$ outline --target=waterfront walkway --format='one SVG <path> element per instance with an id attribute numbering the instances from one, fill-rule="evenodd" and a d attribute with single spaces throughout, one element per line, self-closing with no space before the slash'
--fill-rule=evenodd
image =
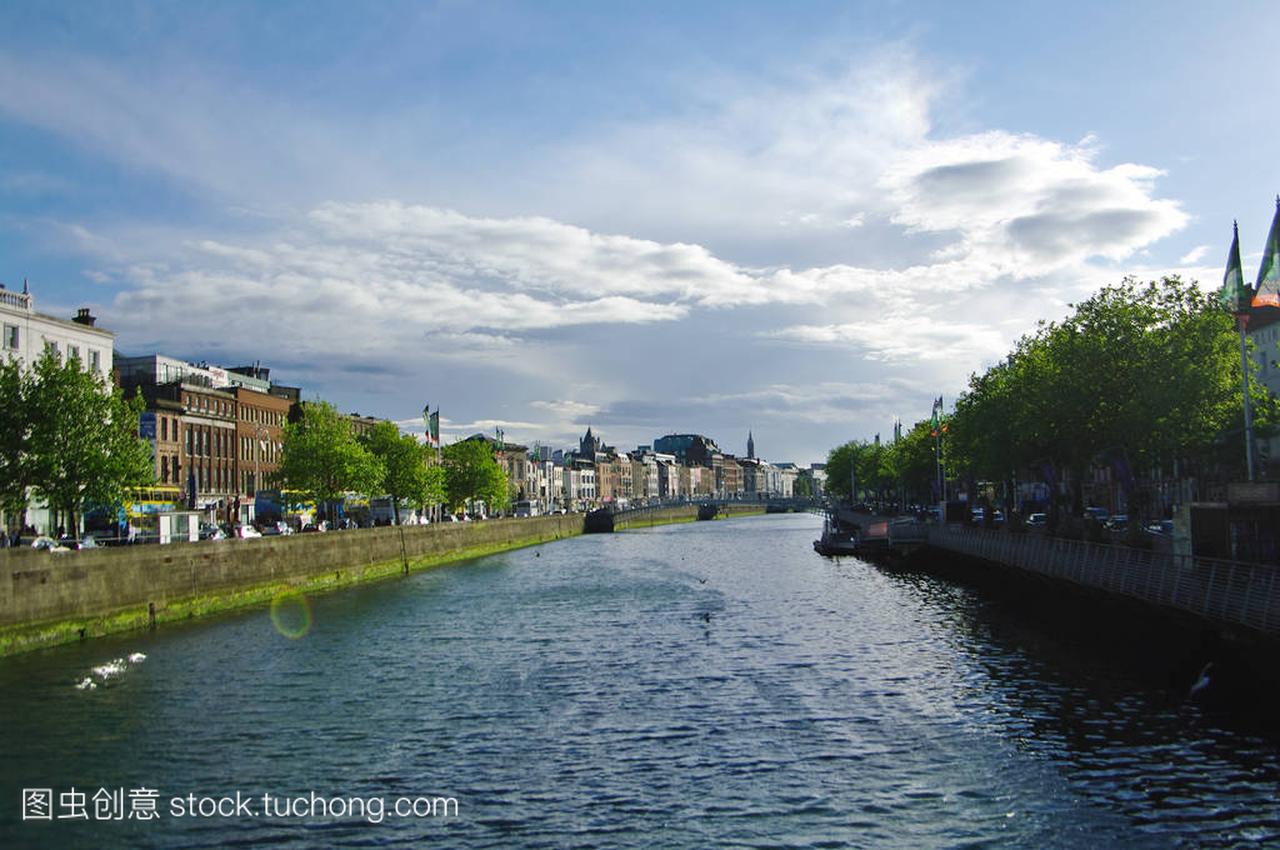
<path id="1" fill-rule="evenodd" d="M 1118 545 L 1062 539 L 1034 533 L 1019 533 L 946 525 L 928 526 L 928 546 L 986 560 L 1014 568 L 1133 598 L 1195 616 L 1218 625 L 1243 628 L 1274 638 L 1280 637 L 1280 587 L 1276 575 L 1280 567 L 1158 552 Z"/>

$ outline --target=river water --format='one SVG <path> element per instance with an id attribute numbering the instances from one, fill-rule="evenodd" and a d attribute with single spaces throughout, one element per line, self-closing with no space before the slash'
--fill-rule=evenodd
<path id="1" fill-rule="evenodd" d="M 256 611 L 0 660 L 0 847 L 355 846 L 528 847 L 1180 847 L 1280 846 L 1280 759 L 1275 745 L 1188 704 L 1135 654 L 1099 641 L 1089 623 L 1043 622 L 1017 602 L 925 574 L 888 572 L 853 559 L 823 560 L 810 549 L 820 522 L 805 515 L 776 515 L 571 539 L 309 600 L 284 600 L 276 613 Z M 238 791 L 255 815 L 178 817 L 201 797 L 232 799 Z M 23 788 L 51 790 L 50 820 L 20 820 Z M 396 799 L 441 801 L 434 817 L 394 816 L 391 806 Z M 104 678 L 90 669 L 134 652 L 147 656 Z M 297 804 L 280 818 L 262 811 L 264 793 Z M 344 801 L 322 816 L 312 798 Z M 86 677 L 103 685 L 76 689 Z"/>

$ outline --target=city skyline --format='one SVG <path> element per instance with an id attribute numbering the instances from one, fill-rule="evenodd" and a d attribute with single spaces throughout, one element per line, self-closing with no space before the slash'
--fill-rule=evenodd
<path id="1" fill-rule="evenodd" d="M 1190 3 L 1033 10 L 924 3 L 779 9 L 763 4 L 602 10 L 585 6 L 389 4 L 362 11 L 338 5 L 102 6 L 6 7 L 0 22 L 12 35 L 0 58 L 0 138 L 0 280 L 13 289 L 29 278 L 39 312 L 66 317 L 89 306 L 128 356 L 155 353 L 232 365 L 259 360 L 279 379 L 340 406 L 420 427 L 423 401 L 444 410 L 448 435 L 502 428 L 525 444 L 571 445 L 589 424 L 618 445 L 644 444 L 664 429 L 708 434 L 740 454 L 749 428 L 766 456 L 808 466 L 837 444 L 925 418 L 937 394 L 950 403 L 969 375 L 1000 358 L 1018 337 L 1104 284 L 1176 271 L 1212 289 L 1220 283 L 1232 219 L 1239 219 L 1246 278 L 1253 279 L 1280 177 L 1266 144 L 1280 121 L 1265 105 L 1275 86 L 1265 60 L 1280 23 L 1265 3 L 1210 10 Z"/>

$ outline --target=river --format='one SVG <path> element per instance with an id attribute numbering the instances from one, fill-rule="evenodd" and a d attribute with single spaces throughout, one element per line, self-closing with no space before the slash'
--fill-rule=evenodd
<path id="1" fill-rule="evenodd" d="M 897 574 L 852 559 L 824 560 L 810 549 L 821 522 L 807 515 L 774 515 L 575 538 L 281 606 L 144 632 L 1 660 L 0 847 L 354 846 L 529 847 L 1220 847 L 1280 844 L 1280 758 L 1275 744 L 1191 705 L 1136 653 L 1107 644 L 1088 623 L 1047 622 L 1018 602 L 923 573 Z M 48 820 L 19 820 L 24 789 L 49 789 Z M 239 793 L 239 814 L 200 816 L 201 798 L 233 800 Z M 120 657 L 119 672 L 91 672 Z M 265 811 L 264 793 L 285 810 Z"/>

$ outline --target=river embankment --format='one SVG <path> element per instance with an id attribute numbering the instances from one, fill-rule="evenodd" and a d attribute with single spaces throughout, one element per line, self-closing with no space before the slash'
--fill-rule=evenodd
<path id="1" fill-rule="evenodd" d="M 59 552 L 8 550 L 0 554 L 0 656 L 211 615 L 220 612 L 265 605 L 284 595 L 317 593 L 388 578 L 503 551 L 583 534 L 583 516 L 569 514 L 423 526 L 385 527 L 326 533 Z M 661 508 L 619 528 L 635 528 L 695 520 L 696 505 Z M 758 506 L 723 511 L 730 516 L 763 512 Z"/>
<path id="2" fill-rule="evenodd" d="M 62 552 L 11 550 L 0 556 L 6 580 L 0 582 L 0 656 L 63 643 L 199 617 L 223 611 L 266 604 L 281 594 L 323 592 L 502 551 L 582 534 L 582 517 L 571 514 L 425 526 L 385 527 L 325 533 Z"/>

